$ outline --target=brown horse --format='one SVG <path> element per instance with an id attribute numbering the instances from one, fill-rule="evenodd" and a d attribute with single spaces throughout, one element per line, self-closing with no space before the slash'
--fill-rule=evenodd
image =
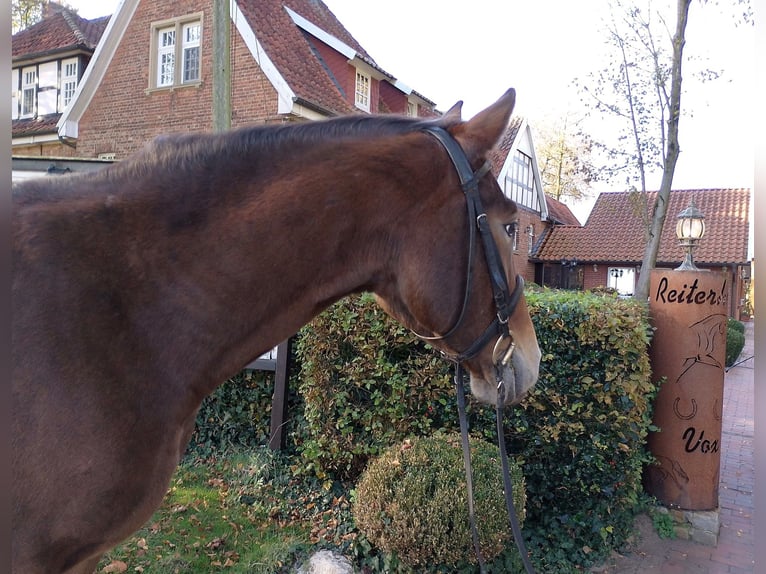
<path id="1" fill-rule="evenodd" d="M 13 189 L 12 564 L 18 573 L 92 572 L 101 554 L 138 529 L 159 505 L 188 442 L 201 401 L 222 382 L 347 293 L 373 291 L 388 313 L 420 334 L 452 333 L 432 343 L 448 354 L 460 354 L 480 336 L 496 313 L 482 245 L 476 241 L 471 295 L 464 300 L 470 249 L 465 200 L 455 167 L 439 141 L 423 130 L 436 124 L 449 131 L 476 170 L 506 128 L 516 97 L 511 91 L 468 122 L 460 120 L 460 103 L 437 121 L 387 116 L 356 116 L 298 125 L 248 128 L 227 133 L 172 136 L 158 139 L 132 158 L 95 173 L 29 181 Z M 507 322 L 516 347 L 501 365 L 488 341 L 466 363 L 475 395 L 488 402 L 496 400 L 496 373 L 506 379 L 510 403 L 518 401 L 537 380 L 540 352 L 523 296 Z M 516 217 L 516 208 L 489 174 L 482 173 L 478 189 L 510 286 L 515 276 L 506 228 Z"/>

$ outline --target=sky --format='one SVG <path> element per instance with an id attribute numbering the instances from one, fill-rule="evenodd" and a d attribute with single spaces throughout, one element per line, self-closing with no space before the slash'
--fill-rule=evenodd
<path id="1" fill-rule="evenodd" d="M 576 113 L 583 108 L 572 82 L 602 68 L 612 54 L 605 43 L 604 18 L 608 16 L 606 0 L 478 0 L 447 2 L 440 0 L 323 0 L 380 67 L 438 105 L 443 112 L 458 100 L 463 100 L 463 117 L 469 118 L 496 100 L 510 87 L 517 89 L 516 113 L 527 117 L 531 125 L 569 113 Z M 673 189 L 753 187 L 755 79 L 754 32 L 753 26 L 735 26 L 731 0 L 723 0 L 719 3 L 694 1 L 690 10 L 685 57 L 683 106 L 685 110 L 679 126 L 681 152 L 674 179 Z M 113 13 L 120 0 L 68 0 L 86 18 Z M 590 200 L 569 206 L 583 223 L 598 192 L 623 190 L 613 184 L 597 183 Z M 707 68 L 721 71 L 720 79 L 703 83 L 695 79 L 694 71 Z M 596 132 L 609 122 L 606 117 L 590 123 L 587 129 Z M 649 180 L 649 189 L 658 189 L 659 176 Z M 670 10 L 670 27 L 674 27 L 674 15 Z M 655 0 L 655 6 L 667 0 Z"/>

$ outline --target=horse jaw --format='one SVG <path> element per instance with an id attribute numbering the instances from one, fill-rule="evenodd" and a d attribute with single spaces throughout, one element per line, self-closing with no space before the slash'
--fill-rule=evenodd
<path id="1" fill-rule="evenodd" d="M 505 405 L 513 405 L 519 403 L 536 383 L 538 378 L 541 353 L 535 338 L 534 344 L 523 350 L 517 347 L 513 355 L 510 365 L 503 366 L 500 374 L 505 384 Z M 479 402 L 493 406 L 497 405 L 497 389 L 498 385 L 496 370 L 494 366 L 483 369 L 481 375 L 476 374 L 473 369 L 469 369 L 470 377 L 471 392 Z"/>

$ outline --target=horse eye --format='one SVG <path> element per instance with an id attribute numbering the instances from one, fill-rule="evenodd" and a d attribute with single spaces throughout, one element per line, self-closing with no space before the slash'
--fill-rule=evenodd
<path id="1" fill-rule="evenodd" d="M 518 229 L 518 222 L 513 222 L 505 225 L 505 229 L 508 236 L 512 236 L 511 237 L 515 235 Z"/>

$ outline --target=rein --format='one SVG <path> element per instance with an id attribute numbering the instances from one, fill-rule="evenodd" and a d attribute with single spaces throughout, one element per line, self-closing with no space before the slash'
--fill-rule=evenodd
<path id="1" fill-rule="evenodd" d="M 435 138 L 446 150 L 458 174 L 463 192 L 466 198 L 469 228 L 469 251 L 465 293 L 461 311 L 455 323 L 445 334 L 428 337 L 417 335 L 426 340 L 444 340 L 456 331 L 464 319 L 471 291 L 476 230 L 478 229 L 482 242 L 492 287 L 496 310 L 496 317 L 474 343 L 458 355 L 446 357 L 456 363 L 455 380 L 461 438 L 468 495 L 468 508 L 473 543 L 481 573 L 486 571 L 479 541 L 476 521 L 471 462 L 465 399 L 463 362 L 475 356 L 493 337 L 498 336 L 493 351 L 497 384 L 496 421 L 504 487 L 505 500 L 512 533 L 527 574 L 535 574 L 524 543 L 518 518 L 513 502 L 513 490 L 506 449 L 503 425 L 503 414 L 506 388 L 502 373 L 503 367 L 510 367 L 515 344 L 507 323 L 523 294 L 524 280 L 517 274 L 513 292 L 509 288 L 498 248 L 491 234 L 487 216 L 479 196 L 479 182 L 490 170 L 489 161 L 474 172 L 464 152 L 456 140 L 443 127 L 429 126 L 423 130 Z"/>

